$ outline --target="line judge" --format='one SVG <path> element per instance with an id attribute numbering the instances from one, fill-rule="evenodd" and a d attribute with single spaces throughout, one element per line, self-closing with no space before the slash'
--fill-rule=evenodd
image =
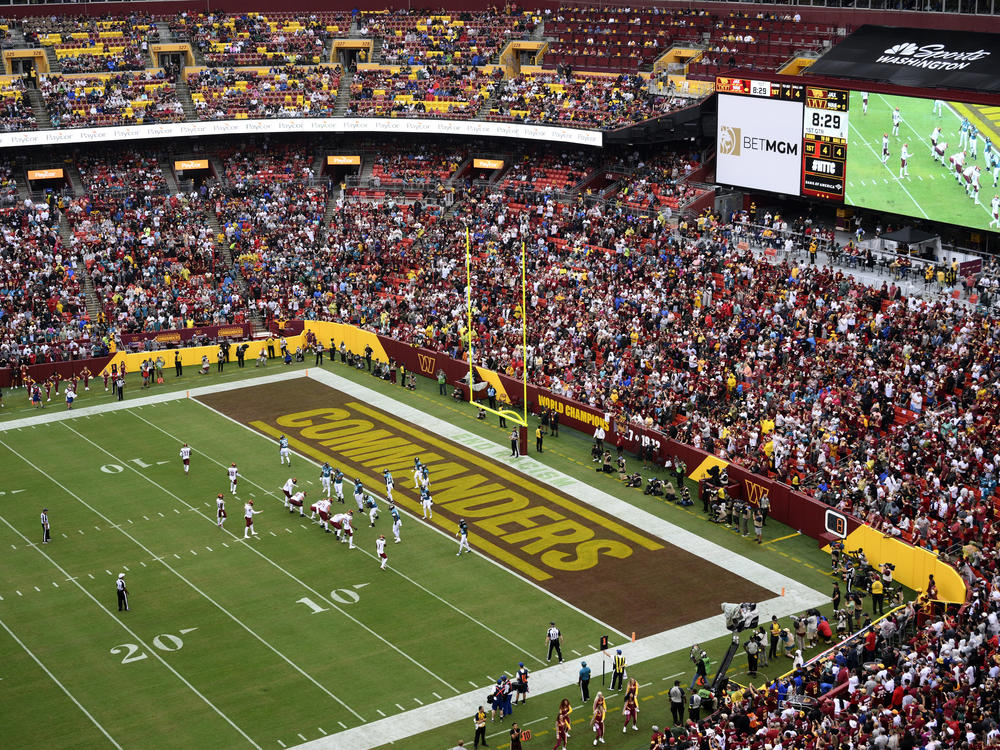
<path id="1" fill-rule="evenodd" d="M 116 589 L 118 605 L 118 611 L 129 611 L 128 600 L 128 590 L 126 586 L 124 573 L 120 573 L 116 582 Z"/>

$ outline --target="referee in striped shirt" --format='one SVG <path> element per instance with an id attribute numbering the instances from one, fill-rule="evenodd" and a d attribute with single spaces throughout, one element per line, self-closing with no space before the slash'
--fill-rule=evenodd
<path id="1" fill-rule="evenodd" d="M 128 600 L 127 596 L 128 592 L 125 581 L 125 573 L 120 573 L 116 582 L 116 586 L 118 606 L 118 611 L 129 611 Z"/>
<path id="2" fill-rule="evenodd" d="M 48 543 L 50 540 L 50 529 L 48 515 L 48 508 L 44 508 L 40 515 L 40 520 L 43 532 L 43 543 Z"/>

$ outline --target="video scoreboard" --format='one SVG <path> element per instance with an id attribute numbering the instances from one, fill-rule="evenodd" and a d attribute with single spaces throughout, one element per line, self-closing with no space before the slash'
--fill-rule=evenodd
<path id="1" fill-rule="evenodd" d="M 718 77 L 715 87 L 719 96 L 719 158 L 727 163 L 721 174 L 746 173 L 744 180 L 729 183 L 758 187 L 767 181 L 775 192 L 843 201 L 845 192 L 850 98 L 847 90 L 809 86 L 797 83 L 726 77 Z M 755 172 L 764 168 L 773 173 L 773 179 L 764 180 Z M 751 151 L 763 152 L 769 159 L 755 159 Z"/>
<path id="2" fill-rule="evenodd" d="M 845 192 L 849 123 L 849 92 L 845 90 L 807 86 L 805 92 L 803 127 L 803 159 L 801 195 L 843 201 Z"/>

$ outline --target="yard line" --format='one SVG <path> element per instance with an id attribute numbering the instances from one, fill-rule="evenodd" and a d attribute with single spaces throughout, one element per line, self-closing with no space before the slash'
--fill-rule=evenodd
<path id="1" fill-rule="evenodd" d="M 364 718 L 328 689 L 267 641 L 228 610 L 213 599 L 178 571 L 171 567 L 169 563 L 161 559 L 160 562 L 164 567 L 185 583 L 192 589 L 212 604 L 248 633 L 265 646 L 323 692 L 333 699 L 356 717 L 363 722 Z M 104 518 L 103 514 L 90 505 L 79 496 L 35 464 L 31 464 L 33 468 L 47 478 L 53 483 L 90 510 L 94 514 Z M 137 546 L 151 556 L 155 557 L 154 553 L 133 536 L 126 529 L 119 529 L 119 531 Z M 114 455 L 105 450 L 85 436 L 75 430 L 67 424 L 65 424 L 66 428 L 85 441 L 93 445 L 112 458 L 116 458 Z M 28 463 L 27 459 L 9 447 L 1 440 L 0 445 L 2 445 L 24 461 Z M 145 478 L 143 474 L 135 469 L 131 469 L 137 474 Z M 248 741 L 250 738 L 244 734 Z M 175 557 L 181 558 L 175 554 Z M 127 466 L 127 462 L 123 462 Z M 239 731 L 243 734 L 242 730 Z"/>
<path id="2" fill-rule="evenodd" d="M 434 672 L 375 631 L 363 622 L 348 613 L 327 595 L 322 593 L 300 579 L 292 573 L 266 555 L 250 545 L 245 545 L 246 549 L 250 550 L 263 560 L 310 592 L 332 608 L 409 661 L 426 673 L 444 684 L 459 695 L 459 690 Z M 187 502 L 171 491 L 90 439 L 74 429 L 68 424 L 64 423 L 64 427 L 111 458 L 122 462 L 128 469 L 178 502 L 187 507 L 192 507 Z M 299 670 L 305 676 L 339 702 L 360 720 L 365 721 L 360 715 L 323 687 L 304 671 Z M 214 525 L 217 521 L 198 510 L 198 514 Z M 228 530 L 223 530 L 234 539 L 240 540 L 235 534 Z M 142 421 L 150 423 L 133 413 L 131 414 Z M 245 628 L 259 638 L 251 629 Z M 0 440 L 0 446 L 5 444 Z M 261 639 L 261 643 L 267 643 Z"/>
<path id="3" fill-rule="evenodd" d="M 541 664 L 545 663 L 539 658 L 534 656 L 530 650 L 517 644 L 489 626 L 429 589 L 414 579 L 392 567 L 391 571 L 422 591 L 514 648 Z M 132 412 L 133 416 L 175 440 L 179 439 L 157 425 Z M 224 467 L 225 465 L 203 451 L 192 447 L 193 451 L 203 456 L 220 467 Z M 247 478 L 249 484 L 256 486 L 270 496 L 277 497 L 276 493 L 272 493 L 265 487 Z M 375 555 L 367 550 L 359 547 L 364 554 L 374 560 Z M 385 502 L 384 496 L 373 492 L 369 492 Z M 306 457 L 304 460 L 311 462 L 318 466 L 320 464 Z M 353 485 L 353 482 L 345 477 L 346 483 Z M 255 435 L 262 437 L 259 433 L 249 430 Z M 304 524 L 302 528 L 308 528 Z"/>
<path id="4" fill-rule="evenodd" d="M 95 718 L 55 676 L 41 661 L 1 619 L 0 625 L 25 652 L 48 676 L 84 714 L 94 725 L 108 740 L 113 746 L 121 750 L 121 746 L 115 740 L 99 722 Z"/>
<path id="5" fill-rule="evenodd" d="M 874 158 L 878 160 L 891 175 L 892 171 L 887 163 L 883 163 L 878 155 L 869 143 L 863 137 L 860 131 L 855 127 L 853 123 L 849 123 L 849 127 L 856 133 L 858 140 L 865 144 L 865 145 L 872 154 Z M 928 218 L 926 213 L 918 202 L 913 197 L 905 186 L 901 181 L 897 180 L 899 186 L 906 194 L 923 217 Z"/>
<path id="6" fill-rule="evenodd" d="M 78 581 L 73 581 L 80 591 L 122 628 L 154 658 L 183 683 L 219 716 L 238 732 L 249 744 L 260 750 L 260 746 L 213 703 L 209 700 L 193 685 L 160 656 L 158 650 L 154 649 L 124 622 L 105 606 Z M 42 549 L 36 550 L 62 574 L 68 577 L 68 572 Z M 17 535 L 27 541 L 25 536 L 1 515 L 0 520 Z M 3 446 L 27 463 L 27 459 L 14 451 L 1 440 Z M 68 494 L 75 497 L 67 488 L 52 480 L 56 484 Z M 48 476 L 45 472 L 35 465 L 31 464 L 39 473 Z"/>

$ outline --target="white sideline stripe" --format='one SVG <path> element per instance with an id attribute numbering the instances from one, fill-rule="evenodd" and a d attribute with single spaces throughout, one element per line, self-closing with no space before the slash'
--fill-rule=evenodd
<path id="1" fill-rule="evenodd" d="M 153 648 L 110 610 L 106 607 L 78 581 L 73 582 L 80 590 L 115 622 L 121 627 L 139 644 L 192 691 L 209 707 L 232 727 L 252 746 L 261 750 L 263 749 L 212 702 L 208 700 L 205 696 L 167 662 L 162 657 L 157 650 Z M 68 572 L 42 549 L 36 548 L 38 552 L 62 574 L 68 578 Z M 28 542 L 28 538 L 7 521 L 4 517 L 0 516 L 0 520 L 16 534 Z M 23 461 L 28 462 L 25 458 L 4 445 Z M 52 480 L 58 486 L 69 494 L 73 494 L 60 484 Z M 48 477 L 44 471 L 33 465 L 37 471 Z"/>
<path id="2" fill-rule="evenodd" d="M 491 557 L 480 554 L 479 556 L 497 567 L 506 573 L 516 577 L 568 608 L 600 625 L 606 630 L 614 633 L 624 639 L 629 639 L 626 634 L 566 601 L 552 592 L 548 591 L 535 582 L 516 571 L 506 567 Z M 269 440 L 265 435 L 217 410 L 201 401 L 197 401 L 198 404 L 214 413 L 264 440 Z M 447 539 L 454 545 L 454 538 L 435 525 L 425 524 L 427 528 Z M 295 455 L 303 460 L 320 467 L 319 462 L 296 453 Z M 397 505 L 401 513 L 420 520 L 419 516 L 411 514 Z M 531 658 L 541 663 L 540 659 L 532 655 Z M 354 483 L 345 477 L 349 485 Z M 377 494 L 373 491 L 368 494 Z M 385 499 L 380 495 L 380 499 Z"/>
<path id="3" fill-rule="evenodd" d="M 327 596 L 319 592 L 251 545 L 245 545 L 246 549 L 250 550 L 259 557 L 331 606 L 335 610 L 428 674 L 447 686 L 455 693 L 459 693 L 458 689 L 453 686 L 424 665 L 410 656 L 362 622 L 345 611 Z M 64 425 L 67 429 L 115 460 L 121 462 L 133 472 L 181 504 L 191 509 L 208 521 L 217 526 L 217 521 L 192 506 L 175 494 L 77 431 L 68 425 Z M 333 698 L 361 721 L 366 720 L 343 701 L 254 633 L 255 636 L 285 660 L 304 676 Z M 240 538 L 231 531 L 223 530 L 238 542 Z M 0 446 L 5 444 L 0 440 Z M 248 632 L 254 632 L 247 628 Z"/>
<path id="4" fill-rule="evenodd" d="M 535 660 L 540 664 L 545 663 L 539 658 L 534 656 L 531 651 L 515 643 L 489 626 L 427 588 L 420 583 L 394 568 L 389 570 L 398 575 L 427 594 L 511 646 L 520 651 L 526 656 Z M 129 414 L 174 440 L 180 440 L 161 427 L 147 420 L 143 416 L 133 413 Z M 208 454 L 192 446 L 193 451 L 203 456 L 220 467 L 226 466 Z M 276 493 L 272 493 L 265 487 L 247 478 L 248 483 L 257 487 L 267 494 L 279 499 Z M 262 439 L 267 439 L 258 432 L 237 422 L 252 434 Z M 377 556 L 363 548 L 359 547 L 362 553 L 375 561 Z M 368 492 L 381 500 L 386 501 L 385 497 L 374 492 Z M 304 460 L 311 462 L 318 466 L 321 465 L 312 459 L 304 457 Z M 353 486 L 354 482 L 345 477 L 345 481 Z M 202 404 L 207 408 L 218 414 L 216 410 Z"/>
<path id="5" fill-rule="evenodd" d="M 316 680 L 232 613 L 220 604 L 174 568 L 161 557 L 158 561 L 167 569 L 234 622 L 317 687 L 353 714 L 360 720 L 365 721 L 362 717 L 339 698 Z M 32 465 L 36 470 L 96 515 L 111 523 L 102 513 L 93 507 L 38 466 Z M 107 455 L 118 460 L 115 456 L 74 429 L 67 423 L 65 428 Z M 155 554 L 123 528 L 119 528 L 119 531 L 138 547 L 155 559 Z M 1 440 L 1 444 L 24 461 L 28 462 L 25 458 L 14 451 Z M 127 466 L 138 475 L 145 478 L 143 474 L 123 461 L 122 463 Z M 247 739 L 256 746 L 250 738 L 244 734 Z M 176 558 L 181 559 L 175 553 Z"/>
<path id="6" fill-rule="evenodd" d="M 88 417 L 155 404 L 181 400 L 218 392 L 232 390 L 237 383 L 215 383 L 215 384 L 145 396 L 128 401 L 114 402 L 84 407 L 67 411 L 52 412 L 0 422 L 0 433 L 23 428 Z M 250 384 L 264 384 L 306 377 L 304 370 L 297 370 L 250 378 Z"/>
<path id="7" fill-rule="evenodd" d="M 107 739 L 115 747 L 122 750 L 121 746 L 95 718 L 24 643 L 18 637 L 1 619 L 0 625 L 25 652 L 67 696 Z"/>
<path id="8" fill-rule="evenodd" d="M 378 407 L 397 418 L 422 428 L 429 433 L 452 441 L 466 449 L 484 455 L 509 468 L 545 483 L 544 479 L 537 479 L 535 474 L 542 471 L 546 477 L 558 478 L 557 490 L 602 511 L 612 518 L 627 522 L 641 530 L 713 563 L 777 594 L 786 591 L 785 600 L 792 603 L 785 615 L 829 602 L 829 597 L 743 556 L 576 479 L 555 470 L 528 456 L 523 456 L 514 463 L 508 462 L 509 452 L 507 448 L 474 435 L 459 427 L 382 394 L 326 371 L 310 370 L 309 377 Z M 768 619 L 777 612 L 767 612 Z"/>

